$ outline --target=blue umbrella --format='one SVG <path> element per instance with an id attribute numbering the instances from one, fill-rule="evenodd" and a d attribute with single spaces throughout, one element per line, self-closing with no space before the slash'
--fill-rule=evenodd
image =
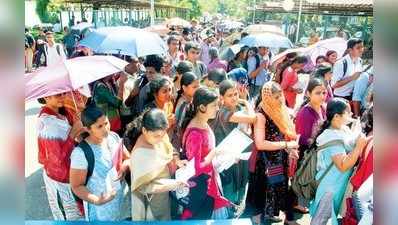
<path id="1" fill-rule="evenodd" d="M 151 32 L 145 31 L 141 29 L 123 26 L 118 27 L 104 27 L 94 30 L 87 35 L 80 43 L 80 45 L 85 46 L 91 49 L 96 53 L 115 54 L 119 54 L 139 57 L 154 54 L 164 54 L 167 48 L 165 43 L 159 36 L 159 35 Z"/>
<path id="2" fill-rule="evenodd" d="M 244 38 L 240 41 L 240 44 L 246 45 L 250 47 L 260 47 L 279 48 L 291 48 L 294 46 L 293 45 L 289 39 L 285 37 L 278 35 L 270 33 L 261 33 L 263 34 L 258 34 L 250 35 Z"/>

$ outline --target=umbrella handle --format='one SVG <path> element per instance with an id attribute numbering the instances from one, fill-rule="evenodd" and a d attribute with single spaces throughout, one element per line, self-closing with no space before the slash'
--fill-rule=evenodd
<path id="1" fill-rule="evenodd" d="M 79 115 L 77 106 L 73 91 L 71 89 L 70 93 L 71 91 L 72 99 L 74 104 L 76 115 L 80 120 L 80 116 Z"/>

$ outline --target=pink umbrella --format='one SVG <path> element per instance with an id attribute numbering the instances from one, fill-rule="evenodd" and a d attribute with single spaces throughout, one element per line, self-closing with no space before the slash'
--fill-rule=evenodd
<path id="1" fill-rule="evenodd" d="M 87 56 L 83 57 L 79 57 L 71 59 L 59 61 L 57 64 L 41 69 L 29 74 L 25 75 L 25 100 L 27 101 L 58 94 L 67 92 L 78 89 L 92 82 L 103 78 L 109 75 L 122 71 L 127 64 L 127 62 L 113 56 Z"/>
<path id="2" fill-rule="evenodd" d="M 271 63 L 282 61 L 286 55 L 287 54 L 292 52 L 296 52 L 301 54 L 310 56 L 311 59 L 314 65 L 316 58 L 320 55 L 325 55 L 328 50 L 333 50 L 337 52 L 338 58 L 342 57 L 343 54 L 346 49 L 346 45 L 347 41 L 342 38 L 336 37 L 337 38 L 332 38 L 324 40 L 322 40 L 314 44 L 307 47 L 301 48 L 288 49 L 272 58 Z"/>

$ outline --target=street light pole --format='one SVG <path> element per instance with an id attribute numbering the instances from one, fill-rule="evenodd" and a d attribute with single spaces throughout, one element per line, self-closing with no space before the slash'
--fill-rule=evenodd
<path id="1" fill-rule="evenodd" d="M 302 8 L 302 1 L 304 0 L 300 0 L 299 7 L 298 20 L 296 32 L 296 38 L 295 42 L 297 43 L 298 42 L 299 34 L 300 24 L 301 20 Z"/>
<path id="2" fill-rule="evenodd" d="M 153 26 L 154 24 L 154 14 L 155 16 L 154 9 L 154 0 L 150 0 L 150 25 Z"/>

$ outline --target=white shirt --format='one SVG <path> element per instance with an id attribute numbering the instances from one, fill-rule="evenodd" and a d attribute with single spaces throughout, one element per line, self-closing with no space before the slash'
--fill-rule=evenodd
<path id="1" fill-rule="evenodd" d="M 47 50 L 46 54 L 47 58 L 47 66 L 53 65 L 57 63 L 59 61 L 66 58 L 65 51 L 64 53 L 63 47 L 61 44 L 55 43 L 51 48 L 49 44 L 47 44 Z M 56 47 L 58 45 L 59 45 L 60 55 L 58 53 Z"/>
<path id="2" fill-rule="evenodd" d="M 331 85 L 333 86 L 339 81 L 352 75 L 356 72 L 360 72 L 363 68 L 362 63 L 362 59 L 358 58 L 354 63 L 348 53 L 346 56 L 337 61 L 333 67 L 333 77 L 332 75 Z M 341 87 L 337 88 L 334 89 L 334 94 L 338 96 L 346 97 L 351 95 L 353 91 L 355 83 L 355 80 L 354 80 L 350 82 Z M 344 67 L 343 62 L 345 58 L 347 61 L 347 70 L 344 76 Z"/>

